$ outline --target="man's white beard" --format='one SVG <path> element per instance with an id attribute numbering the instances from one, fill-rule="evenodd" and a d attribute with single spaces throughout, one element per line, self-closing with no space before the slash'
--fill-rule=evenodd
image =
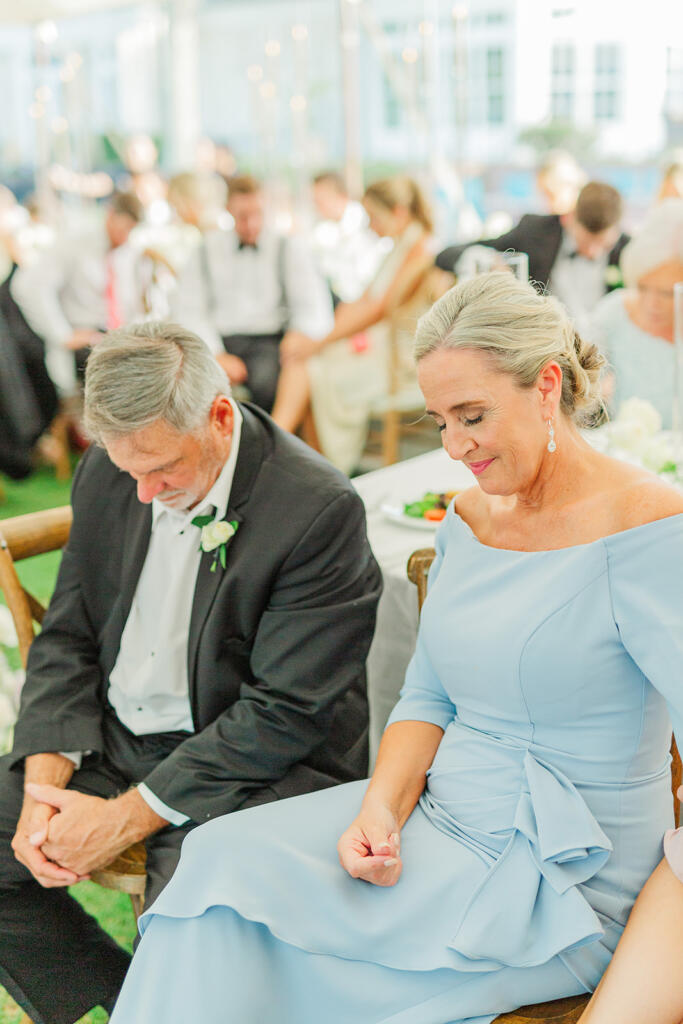
<path id="1" fill-rule="evenodd" d="M 163 492 L 155 497 L 167 507 L 180 511 L 189 510 L 198 500 L 196 495 L 190 492 L 182 490 Z"/>

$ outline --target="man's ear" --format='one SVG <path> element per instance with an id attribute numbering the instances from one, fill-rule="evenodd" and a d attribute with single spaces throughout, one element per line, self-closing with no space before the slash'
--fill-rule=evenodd
<path id="1" fill-rule="evenodd" d="M 211 427 L 217 431 L 226 441 L 232 437 L 234 425 L 234 416 L 232 404 L 226 395 L 220 395 L 215 398 L 210 410 L 209 419 Z"/>

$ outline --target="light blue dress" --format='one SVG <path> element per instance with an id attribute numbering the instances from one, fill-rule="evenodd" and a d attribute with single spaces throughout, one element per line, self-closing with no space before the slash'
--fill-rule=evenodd
<path id="1" fill-rule="evenodd" d="M 615 390 L 610 403 L 612 412 L 617 413 L 621 403 L 630 397 L 637 397 L 648 401 L 661 414 L 663 429 L 671 429 L 675 381 L 675 349 L 673 344 L 643 330 L 632 322 L 625 308 L 623 290 L 619 289 L 604 297 L 599 303 L 591 317 L 588 334 L 602 350 L 614 375 L 615 381 Z"/>
<path id="2" fill-rule="evenodd" d="M 524 1004 L 593 990 L 607 965 L 637 893 L 662 856 L 662 835 L 673 823 L 669 749 L 672 717 L 679 728 L 683 720 L 683 514 L 651 523 L 584 545 L 554 551 L 524 552 L 483 546 L 451 508 L 440 529 L 417 648 L 391 722 L 420 719 L 445 729 L 424 793 L 402 832 L 403 875 L 396 887 L 381 888 L 350 878 L 337 864 L 336 841 L 358 811 L 366 784 L 358 783 L 236 813 L 200 826 L 187 837 L 175 877 L 140 921 L 144 934 L 112 1020 L 117 1024 L 200 1021 L 208 1024 L 488 1024 L 499 1013 Z"/>

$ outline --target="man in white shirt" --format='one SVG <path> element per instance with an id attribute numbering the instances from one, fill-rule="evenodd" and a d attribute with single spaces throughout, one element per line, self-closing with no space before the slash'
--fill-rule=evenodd
<path id="1" fill-rule="evenodd" d="M 233 383 L 246 386 L 254 403 L 269 412 L 272 408 L 278 382 L 280 342 L 286 334 L 299 333 L 316 339 L 326 336 L 333 323 L 332 301 L 326 284 L 316 269 L 309 248 L 299 236 L 283 237 L 265 227 L 264 198 L 260 184 L 249 175 L 234 177 L 229 183 L 227 208 L 235 223 L 232 231 L 207 231 L 202 244 L 181 273 L 171 303 L 172 316 L 198 333 L 206 340 Z"/>
<path id="2" fill-rule="evenodd" d="M 375 275 L 381 261 L 388 251 L 391 240 L 381 239 L 370 230 L 368 217 L 361 203 L 350 198 L 341 174 L 333 171 L 324 171 L 315 176 L 312 183 L 313 202 L 320 219 L 313 231 L 313 246 L 317 264 L 332 290 L 334 302 L 353 302 L 361 296 Z"/>
<path id="3" fill-rule="evenodd" d="M 103 226 L 87 233 L 64 238 L 37 260 L 19 269 L 12 280 L 12 294 L 31 328 L 45 341 L 48 372 L 60 392 L 66 395 L 74 391 L 77 375 L 82 373 L 91 346 L 96 343 L 102 332 L 144 318 L 143 287 L 140 268 L 141 253 L 128 242 L 130 234 L 143 217 L 143 207 L 135 195 L 119 192 L 110 200 Z"/>
<path id="4" fill-rule="evenodd" d="M 0 762 L 0 981 L 36 1022 L 71 1024 L 95 1004 L 111 1006 L 127 969 L 128 957 L 67 894 L 65 887 L 108 863 L 133 842 L 144 840 L 147 847 L 147 902 L 152 902 L 173 872 L 184 835 L 195 825 L 235 810 L 363 777 L 367 769 L 367 704 L 364 665 L 373 632 L 381 576 L 367 544 L 363 505 L 349 482 L 299 440 L 279 430 L 259 408 L 233 401 L 225 375 L 201 339 L 175 324 L 149 323 L 109 333 L 92 352 L 86 371 L 86 425 L 102 447 L 91 446 L 77 470 L 72 498 L 75 519 L 43 630 L 32 645 L 12 753 Z"/>

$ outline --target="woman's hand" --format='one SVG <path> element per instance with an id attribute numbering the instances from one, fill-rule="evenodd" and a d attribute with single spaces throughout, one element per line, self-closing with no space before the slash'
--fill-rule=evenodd
<path id="1" fill-rule="evenodd" d="M 319 342 L 300 332 L 292 330 L 287 332 L 280 344 L 280 359 L 283 364 L 292 361 L 305 360 L 317 354 L 320 350 L 321 346 Z"/>
<path id="2" fill-rule="evenodd" d="M 340 838 L 337 847 L 340 862 L 343 868 L 353 877 L 381 886 L 392 886 L 400 879 L 402 864 L 400 857 L 400 842 L 399 827 L 396 817 L 386 806 L 376 805 L 371 809 L 362 809 L 360 814 Z"/>

